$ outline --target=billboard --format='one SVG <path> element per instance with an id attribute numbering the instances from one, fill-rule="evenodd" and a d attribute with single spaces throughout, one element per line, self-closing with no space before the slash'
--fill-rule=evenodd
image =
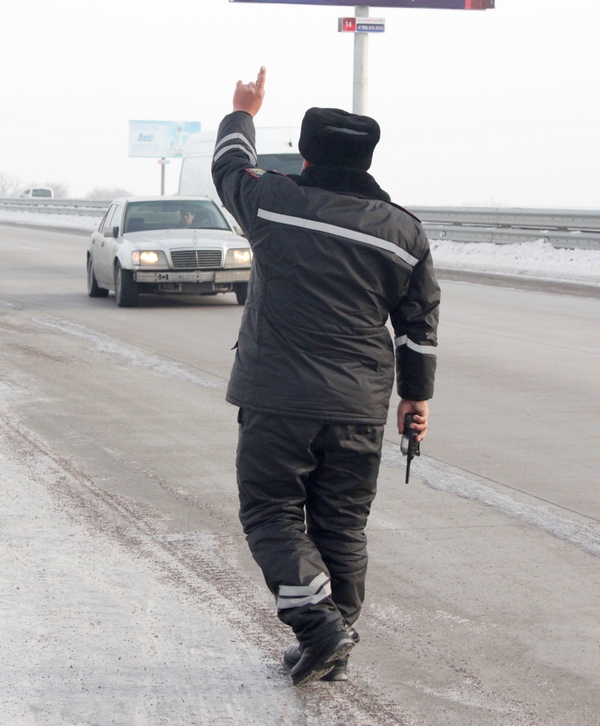
<path id="1" fill-rule="evenodd" d="M 129 120 L 129 157 L 176 158 L 182 157 L 183 149 L 188 136 L 201 130 L 201 122 L 153 121 Z"/>
<path id="2" fill-rule="evenodd" d="M 403 7 L 426 8 L 453 9 L 477 9 L 482 10 L 495 8 L 495 0 L 363 0 L 312 0 L 230 0 L 230 2 L 247 2 L 310 5 L 327 5 L 348 6 L 365 5 L 384 8 Z"/>

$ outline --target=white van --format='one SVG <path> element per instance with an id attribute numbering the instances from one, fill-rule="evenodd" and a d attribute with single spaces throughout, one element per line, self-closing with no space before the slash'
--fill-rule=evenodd
<path id="1" fill-rule="evenodd" d="M 217 131 L 213 130 L 190 135 L 184 148 L 179 187 L 179 195 L 196 195 L 207 196 L 221 205 L 212 180 L 211 166 Z M 271 170 L 286 174 L 300 174 L 303 161 L 298 151 L 300 127 L 256 127 L 256 148 L 258 156 L 257 167 L 266 170 Z"/>
<path id="2" fill-rule="evenodd" d="M 53 198 L 53 188 L 37 187 L 30 188 L 25 189 L 23 193 L 21 194 L 21 198 Z"/>

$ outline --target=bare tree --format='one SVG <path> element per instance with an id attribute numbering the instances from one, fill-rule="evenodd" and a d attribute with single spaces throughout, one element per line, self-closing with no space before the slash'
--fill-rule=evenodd
<path id="1" fill-rule="evenodd" d="M 97 186 L 88 193 L 84 198 L 91 201 L 111 201 L 118 197 L 128 197 L 133 195 L 127 190 L 117 186 L 113 187 L 107 187 Z"/>
<path id="2" fill-rule="evenodd" d="M 8 174 L 0 173 L 0 197 L 11 197 L 18 196 L 21 190 L 22 184 L 21 186 L 20 178 L 9 175 Z"/>

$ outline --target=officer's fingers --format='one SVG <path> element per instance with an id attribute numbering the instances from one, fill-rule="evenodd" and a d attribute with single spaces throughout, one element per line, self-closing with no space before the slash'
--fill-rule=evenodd
<path id="1" fill-rule="evenodd" d="M 404 413 L 401 407 L 402 406 L 399 406 L 397 412 L 397 422 L 398 432 L 401 436 L 404 432 Z"/>
<path id="2" fill-rule="evenodd" d="M 428 424 L 426 420 L 422 423 L 418 423 L 413 426 L 418 435 L 416 440 L 419 442 L 423 440 L 427 436 Z"/>
<path id="3" fill-rule="evenodd" d="M 241 88 L 244 84 L 242 80 L 238 80 L 236 84 L 236 89 L 237 89 Z"/>
<path id="4" fill-rule="evenodd" d="M 264 92 L 264 89 L 266 77 L 266 68 L 262 65 L 258 74 L 256 83 L 256 87 L 260 92 Z"/>

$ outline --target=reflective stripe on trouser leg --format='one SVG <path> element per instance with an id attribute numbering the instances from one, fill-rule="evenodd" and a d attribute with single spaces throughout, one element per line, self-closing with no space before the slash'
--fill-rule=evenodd
<path id="1" fill-rule="evenodd" d="M 306 586 L 300 586 L 280 585 L 278 590 L 277 605 L 278 610 L 283 610 L 291 608 L 298 608 L 306 605 L 317 604 L 331 595 L 331 588 L 330 579 L 324 572 L 314 578 L 313 581 Z"/>

